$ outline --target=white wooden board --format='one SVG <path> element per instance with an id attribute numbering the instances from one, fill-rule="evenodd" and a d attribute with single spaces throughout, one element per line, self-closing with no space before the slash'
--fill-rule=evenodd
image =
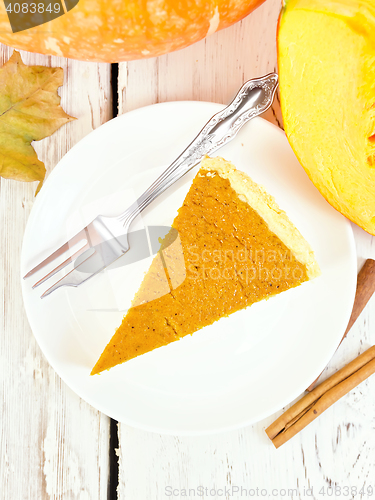
<path id="1" fill-rule="evenodd" d="M 276 451 L 264 433 L 264 429 L 278 414 L 248 428 L 223 434 L 205 437 L 162 436 L 119 425 L 119 475 L 118 498 L 122 500 L 154 500 L 170 498 L 236 499 L 245 498 L 362 498 L 358 493 L 365 484 L 364 497 L 369 499 L 367 487 L 371 485 L 375 496 L 375 405 L 374 401 L 375 377 L 362 384 L 291 441 Z M 0 499 L 26 499 L 101 500 L 107 498 L 109 439 L 109 419 L 91 408 L 68 389 L 47 364 L 30 331 L 23 308 L 19 280 L 19 259 L 24 228 L 32 205 L 36 186 L 0 179 L 0 305 L 0 393 L 2 426 L 0 432 Z M 280 4 L 279 0 L 268 0 L 257 11 L 240 23 L 184 50 L 154 59 L 124 63 L 119 66 L 119 114 L 155 102 L 178 100 L 204 100 L 227 104 L 245 80 L 276 70 L 276 25 Z M 110 66 L 22 53 L 27 64 L 58 65 L 64 67 L 66 83 L 61 90 L 63 108 L 79 119 L 64 127 L 51 137 L 35 145 L 49 172 L 57 162 L 78 140 L 112 116 L 112 100 L 110 82 Z M 375 342 L 375 298 L 365 310 L 331 362 L 324 375 L 328 376 Z M 374 239 L 354 226 L 360 268 L 365 258 L 375 256 Z M 265 117 L 281 127 L 282 121 L 277 99 Z M 8 59 L 10 52 L 4 45 L 1 50 L 1 62 Z"/>
<path id="2" fill-rule="evenodd" d="M 20 282 L 20 254 L 25 225 L 33 203 L 37 183 L 28 184 L 0 178 L 0 374 L 0 498 L 12 500 L 28 499 L 33 500 L 61 499 L 68 500 L 107 500 L 109 419 L 85 403 L 62 382 L 45 360 L 32 334 L 24 311 Z M 62 66 L 65 73 L 65 84 L 60 90 L 64 109 L 79 119 L 66 125 L 52 136 L 34 145 L 40 158 L 47 166 L 47 175 L 60 159 L 75 143 L 92 130 L 109 119 L 112 113 L 112 100 L 110 82 L 110 65 L 76 62 L 60 58 L 22 53 L 23 60 L 27 64 Z M 11 52 L 7 47 L 1 46 L 1 64 L 9 58 Z"/>
<path id="3" fill-rule="evenodd" d="M 124 425 L 119 425 L 120 465 L 119 500 L 163 499 L 170 498 L 234 499 L 247 498 L 310 498 L 327 498 L 331 493 L 335 497 L 354 498 L 355 488 L 360 491 L 363 485 L 372 486 L 375 495 L 375 405 L 374 400 L 375 376 L 356 389 L 286 445 L 276 451 L 263 431 L 281 412 L 251 427 L 219 435 L 203 437 L 172 437 L 143 432 Z M 269 0 L 243 21 L 184 50 L 154 59 L 120 64 L 119 76 L 119 113 L 125 112 L 144 105 L 173 100 L 201 100 L 228 103 L 245 80 L 276 70 L 276 26 L 280 5 L 279 0 Z M 323 375 L 328 376 L 375 342 L 375 299 L 373 299 L 351 331 Z M 365 258 L 375 255 L 374 239 L 359 229 L 355 228 L 360 267 Z M 281 127 L 282 122 L 278 99 L 265 117 Z M 337 485 L 336 491 L 326 489 Z"/>

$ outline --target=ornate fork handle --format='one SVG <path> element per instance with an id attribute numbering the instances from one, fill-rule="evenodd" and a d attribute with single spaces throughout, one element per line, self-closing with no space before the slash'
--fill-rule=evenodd
<path id="1" fill-rule="evenodd" d="M 136 216 L 143 210 L 158 196 L 162 193 L 200 162 L 203 157 L 212 153 L 233 139 L 243 125 L 251 119 L 263 113 L 271 106 L 278 83 L 278 77 L 276 73 L 271 73 L 261 78 L 248 80 L 241 88 L 231 103 L 225 108 L 213 116 L 206 124 L 197 136 L 183 152 L 125 212 L 118 217 L 128 227 Z"/>

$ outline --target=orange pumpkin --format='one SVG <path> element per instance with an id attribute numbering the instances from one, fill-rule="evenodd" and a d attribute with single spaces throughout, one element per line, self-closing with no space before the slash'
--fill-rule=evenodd
<path id="1" fill-rule="evenodd" d="M 12 32 L 3 2 L 0 2 L 0 41 L 15 48 L 29 51 L 90 61 L 112 62 L 153 57 L 183 48 L 203 38 L 240 20 L 261 4 L 264 0 L 109 0 L 80 0 L 77 6 L 62 16 L 42 25 L 16 33 Z"/>
<path id="2" fill-rule="evenodd" d="M 278 33 L 278 59 L 281 105 L 286 134 L 293 149 L 310 178 L 329 203 L 345 216 L 371 234 L 375 235 L 375 6 L 375 0 L 288 0 L 281 14 Z"/>

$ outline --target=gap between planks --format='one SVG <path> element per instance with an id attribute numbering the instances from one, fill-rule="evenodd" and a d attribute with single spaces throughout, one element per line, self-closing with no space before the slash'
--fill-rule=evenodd
<path id="1" fill-rule="evenodd" d="M 119 470 L 119 435 L 118 422 L 111 418 L 110 421 L 109 446 L 109 457 L 108 480 L 108 500 L 118 500 Z M 118 116 L 119 112 L 118 102 L 119 104 L 118 85 L 119 65 L 117 64 L 111 64 L 111 79 L 112 101 L 112 113 L 113 117 Z"/>

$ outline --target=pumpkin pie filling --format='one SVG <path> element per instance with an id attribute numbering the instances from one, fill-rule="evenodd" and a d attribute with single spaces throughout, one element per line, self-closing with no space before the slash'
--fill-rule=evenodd
<path id="1" fill-rule="evenodd" d="M 123 321 L 92 370 L 92 375 L 179 339 L 256 302 L 297 286 L 319 274 L 319 268 L 310 247 L 272 198 L 246 175 L 238 171 L 228 162 L 220 158 L 210 159 L 203 160 L 200 169 L 173 223 L 170 233 L 166 236 Z"/>

